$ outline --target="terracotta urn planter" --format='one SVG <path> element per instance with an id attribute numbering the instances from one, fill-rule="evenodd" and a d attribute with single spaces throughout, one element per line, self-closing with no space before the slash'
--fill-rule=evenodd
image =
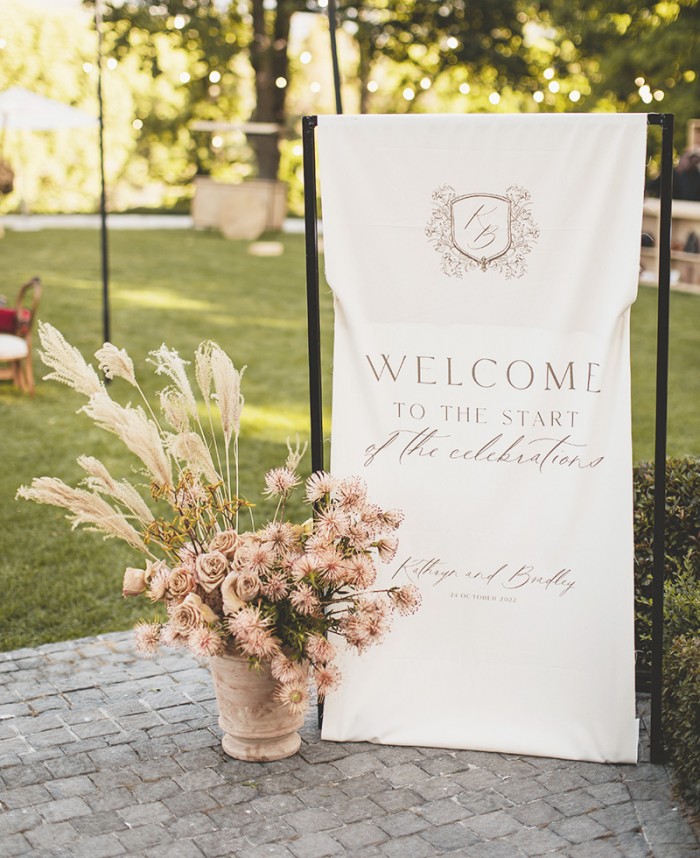
<path id="1" fill-rule="evenodd" d="M 265 762 L 281 759 L 294 755 L 302 742 L 298 732 L 304 721 L 304 714 L 295 715 L 291 713 L 288 706 L 281 703 L 274 698 L 276 684 L 267 665 L 263 665 L 260 670 L 250 670 L 247 658 L 240 655 L 230 647 L 223 655 L 210 658 L 210 665 L 219 712 L 219 725 L 224 732 L 222 747 L 226 754 L 240 760 Z"/>

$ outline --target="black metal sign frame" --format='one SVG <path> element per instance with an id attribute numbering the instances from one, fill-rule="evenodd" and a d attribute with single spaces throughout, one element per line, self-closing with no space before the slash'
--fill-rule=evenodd
<path id="1" fill-rule="evenodd" d="M 650 734 L 652 763 L 664 762 L 662 718 L 664 562 L 665 549 L 666 473 L 670 291 L 670 252 L 673 158 L 674 114 L 648 114 L 648 124 L 660 126 L 662 130 L 659 247 L 656 377 L 654 556 L 652 622 L 651 721 Z M 308 346 L 312 470 L 322 470 L 324 466 L 321 341 L 320 320 L 318 231 L 315 135 L 318 116 L 304 116 L 303 121 L 303 166 L 304 180 Z M 319 707 L 319 723 L 323 715 Z"/>

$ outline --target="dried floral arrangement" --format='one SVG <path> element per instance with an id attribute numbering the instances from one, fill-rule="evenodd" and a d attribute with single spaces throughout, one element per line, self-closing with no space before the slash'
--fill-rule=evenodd
<path id="1" fill-rule="evenodd" d="M 145 568 L 127 567 L 123 585 L 124 596 L 144 595 L 153 602 L 165 602 L 166 622 L 141 622 L 135 629 L 137 649 L 153 655 L 160 646 L 187 647 L 199 657 L 215 656 L 232 649 L 248 657 L 251 667 L 268 663 L 277 684 L 276 697 L 294 712 L 305 711 L 310 697 L 303 663 L 308 662 L 320 699 L 341 681 L 333 638 L 339 636 L 360 653 L 387 633 L 392 613 L 408 614 L 416 611 L 421 597 L 413 585 L 376 589 L 377 561 L 391 561 L 397 550 L 396 530 L 404 517 L 399 510 L 384 510 L 368 501 L 366 485 L 357 477 L 338 479 L 325 472 L 314 473 L 304 482 L 305 500 L 311 507 L 310 518 L 299 524 L 284 519 L 289 496 L 303 484 L 297 470 L 305 449 L 290 446 L 285 465 L 266 473 L 264 495 L 277 501 L 274 517 L 259 528 L 254 526 L 253 504 L 241 497 L 239 482 L 239 433 L 244 400 L 241 390 L 241 374 L 225 352 L 213 342 L 201 343 L 194 356 L 195 380 L 203 401 L 201 409 L 187 374 L 187 362 L 165 344 L 150 354 L 150 363 L 171 383 L 158 393 L 160 417 L 145 397 L 128 354 L 108 342 L 94 354 L 106 378 L 122 378 L 138 391 L 144 406 L 120 405 L 112 399 L 94 367 L 51 324 L 39 323 L 42 361 L 53 371 L 44 377 L 64 383 L 89 398 L 82 410 L 100 427 L 116 435 L 140 461 L 151 498 L 151 506 L 132 482 L 115 479 L 101 461 L 85 455 L 76 460 L 87 475 L 78 488 L 53 477 L 40 477 L 19 488 L 17 497 L 65 508 L 74 528 L 81 525 L 121 539 L 146 556 Z M 241 522 L 250 522 L 250 530 L 242 531 Z"/>

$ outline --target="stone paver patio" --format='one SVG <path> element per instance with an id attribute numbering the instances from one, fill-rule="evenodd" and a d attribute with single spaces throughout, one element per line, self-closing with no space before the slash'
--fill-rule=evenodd
<path id="1" fill-rule="evenodd" d="M 454 854 L 471 858 L 517 858 L 546 855 L 576 858 L 689 858 L 700 855 L 700 845 L 674 799 L 666 768 L 643 762 L 635 766 L 566 762 L 561 760 L 438 749 L 321 742 L 314 709 L 305 722 L 301 752 L 293 758 L 269 764 L 241 763 L 223 755 L 209 671 L 189 655 L 174 651 L 146 661 L 134 652 L 131 633 L 120 633 L 0 654 L 0 856 L 167 856 L 171 858 L 274 856 L 305 858 L 340 855 L 417 857 Z M 642 757 L 647 759 L 645 701 L 641 698 Z"/>

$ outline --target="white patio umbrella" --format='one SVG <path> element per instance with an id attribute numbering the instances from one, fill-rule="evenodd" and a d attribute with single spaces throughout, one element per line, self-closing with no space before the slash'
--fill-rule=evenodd
<path id="1" fill-rule="evenodd" d="M 0 145 L 6 131 L 55 131 L 64 129 L 94 127 L 99 129 L 101 197 L 100 207 L 102 242 L 103 302 L 103 324 L 105 340 L 109 339 L 108 272 L 105 181 L 104 176 L 104 156 L 102 138 L 101 113 L 99 118 L 85 111 L 20 87 L 12 87 L 0 93 Z M 101 111 L 101 76 L 98 88 L 98 97 Z"/>
<path id="2" fill-rule="evenodd" d="M 0 131 L 5 130 L 39 131 L 94 127 L 98 126 L 98 118 L 85 111 L 20 87 L 12 87 L 0 93 Z"/>

